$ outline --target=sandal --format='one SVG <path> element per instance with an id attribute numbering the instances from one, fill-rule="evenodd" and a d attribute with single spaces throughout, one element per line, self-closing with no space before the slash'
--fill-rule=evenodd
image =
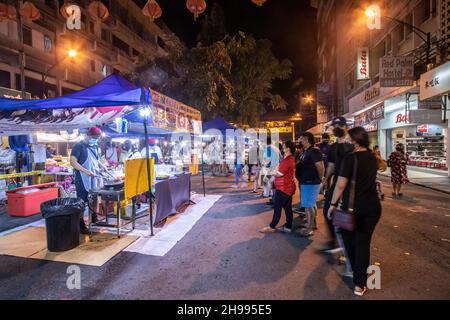
<path id="1" fill-rule="evenodd" d="M 366 293 L 367 289 L 367 287 L 359 288 L 361 287 L 356 286 L 354 290 L 354 294 L 358 296 L 362 296 Z"/>

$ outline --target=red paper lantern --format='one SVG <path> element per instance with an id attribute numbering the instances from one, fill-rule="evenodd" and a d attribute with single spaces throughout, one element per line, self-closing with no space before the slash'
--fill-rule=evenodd
<path id="1" fill-rule="evenodd" d="M 61 5 L 60 10 L 60 14 L 66 19 L 68 19 L 70 15 L 71 17 L 72 11 L 67 8 L 75 3 L 67 2 L 63 2 L 65 3 Z"/>
<path id="2" fill-rule="evenodd" d="M 145 6 L 143 7 L 142 11 L 144 15 L 150 17 L 152 21 L 162 16 L 162 10 L 158 3 L 154 0 L 149 0 Z"/>
<path id="3" fill-rule="evenodd" d="M 28 1 L 26 1 L 20 9 L 20 11 L 19 12 L 22 17 L 27 20 L 32 21 L 39 19 L 41 16 L 39 9 L 32 3 Z"/>
<path id="4" fill-rule="evenodd" d="M 0 22 L 6 20 L 15 20 L 16 18 L 16 10 L 13 6 L 2 3 L 0 3 Z"/>
<path id="5" fill-rule="evenodd" d="M 98 1 L 94 1 L 89 4 L 88 9 L 89 14 L 91 18 L 95 20 L 97 22 L 101 22 L 105 20 L 109 17 L 109 11 L 108 9 L 102 2 Z"/>
<path id="6" fill-rule="evenodd" d="M 200 14 L 204 12 L 206 8 L 206 4 L 205 0 L 187 0 L 186 5 L 188 10 L 192 12 L 194 14 L 194 18 L 195 20 L 198 16 Z"/>
<path id="7" fill-rule="evenodd" d="M 253 3 L 259 6 L 261 6 L 268 0 L 251 0 Z"/>

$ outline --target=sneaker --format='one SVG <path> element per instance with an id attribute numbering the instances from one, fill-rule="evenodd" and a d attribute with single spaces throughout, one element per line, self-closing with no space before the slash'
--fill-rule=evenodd
<path id="1" fill-rule="evenodd" d="M 270 227 L 270 226 L 266 226 L 268 227 L 265 227 L 259 230 L 260 233 L 273 233 L 277 232 L 277 229 L 273 228 Z"/>
<path id="2" fill-rule="evenodd" d="M 252 190 L 250 191 L 248 192 L 250 193 L 257 193 L 257 190 Z"/>
<path id="3" fill-rule="evenodd" d="M 235 189 L 239 188 L 237 187 L 239 186 L 234 184 L 230 187 Z"/>
<path id="4" fill-rule="evenodd" d="M 292 231 L 293 230 L 288 228 L 284 226 L 282 228 L 278 229 L 280 232 L 287 233 L 291 233 Z"/>
<path id="5" fill-rule="evenodd" d="M 358 296 L 362 296 L 366 293 L 367 289 L 366 287 L 361 288 L 357 286 L 355 286 L 354 293 L 354 294 Z"/>

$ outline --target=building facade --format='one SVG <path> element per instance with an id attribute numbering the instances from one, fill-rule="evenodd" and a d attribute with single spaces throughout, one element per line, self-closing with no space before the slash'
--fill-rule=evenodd
<path id="1" fill-rule="evenodd" d="M 329 116 L 344 115 L 356 125 L 364 126 L 369 133 L 372 145 L 379 145 L 383 156 L 387 157 L 394 149 L 397 143 L 403 143 L 410 157 L 410 165 L 422 170 L 449 172 L 450 160 L 450 149 L 448 121 L 448 89 L 438 90 L 435 95 L 428 95 L 425 100 L 421 82 L 421 78 L 440 67 L 440 79 L 437 75 L 438 83 L 444 83 L 449 59 L 449 0 L 380 1 L 374 2 L 380 9 L 380 28 L 368 29 L 365 11 L 369 3 L 345 0 L 335 1 L 324 0 L 312 4 L 318 7 L 319 49 L 319 85 L 323 86 L 329 82 L 336 86 L 328 106 Z M 435 84 L 436 79 L 431 78 L 427 83 L 426 89 Z M 321 49 L 330 45 L 326 41 L 331 41 L 332 48 L 329 52 Z M 325 36 L 329 27 L 333 33 Z M 430 40 L 427 46 L 427 33 Z M 330 64 L 336 67 L 330 69 Z"/>
<path id="2" fill-rule="evenodd" d="M 159 26 L 143 15 L 140 8 L 131 0 L 102 0 L 109 10 L 109 16 L 103 23 L 95 22 L 88 12 L 89 1 L 82 0 L 74 1 L 81 9 L 81 30 L 69 30 L 66 25 L 66 19 L 61 15 L 59 10 L 64 1 L 52 0 L 36 0 L 31 2 L 40 10 L 41 18 L 32 22 L 23 20 L 18 25 L 18 20 L 0 20 L 0 87 L 22 90 L 21 71 L 23 67 L 25 76 L 25 91 L 31 93 L 31 97 L 42 97 L 44 92 L 46 96 L 58 96 L 90 86 L 113 72 L 128 73 L 132 72 L 143 57 L 150 59 L 168 54 L 165 49 L 167 45 L 180 45 L 178 39 L 161 22 Z M 69 50 L 76 50 L 77 54 L 74 58 L 68 57 Z"/>

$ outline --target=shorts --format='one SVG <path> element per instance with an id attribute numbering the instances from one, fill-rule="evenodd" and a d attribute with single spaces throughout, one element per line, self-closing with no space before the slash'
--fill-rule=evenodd
<path id="1" fill-rule="evenodd" d="M 316 204 L 317 199 L 320 191 L 320 184 L 316 184 L 318 185 L 301 185 L 301 198 L 300 202 L 302 207 L 307 208 L 313 208 Z"/>

